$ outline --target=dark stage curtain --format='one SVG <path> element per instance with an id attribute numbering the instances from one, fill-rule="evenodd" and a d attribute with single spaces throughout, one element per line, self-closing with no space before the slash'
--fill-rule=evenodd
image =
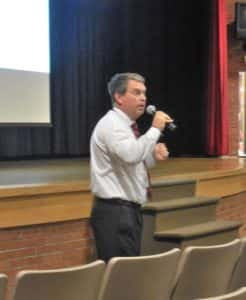
<path id="1" fill-rule="evenodd" d="M 164 132 L 165 139 L 172 155 L 205 155 L 206 114 L 207 108 L 206 100 L 209 29 L 211 25 L 212 7 L 213 0 L 200 1 L 164 0 L 149 1 L 145 0 L 50 0 L 51 36 L 51 87 L 52 127 L 42 128 L 0 128 L 0 158 L 23 158 L 89 156 L 89 139 L 94 126 L 100 117 L 111 107 L 110 100 L 107 94 L 106 85 L 111 76 L 117 72 L 138 72 L 145 76 L 147 80 L 149 102 L 170 114 L 176 121 L 178 128 L 175 133 Z M 143 132 L 150 124 L 151 118 L 145 115 L 140 121 L 140 126 Z"/>
<path id="2" fill-rule="evenodd" d="M 214 5 L 212 19 L 213 26 L 211 32 L 211 38 L 212 42 L 210 45 L 209 76 L 210 80 L 208 82 L 208 111 L 207 134 L 207 151 L 209 155 L 224 155 L 228 154 L 228 133 L 229 129 L 228 118 L 228 68 L 227 70 L 228 64 L 227 37 L 226 2 L 225 0 L 215 0 Z"/>

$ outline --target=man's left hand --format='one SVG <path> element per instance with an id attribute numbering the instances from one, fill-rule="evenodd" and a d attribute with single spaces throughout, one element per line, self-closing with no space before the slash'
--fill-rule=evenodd
<path id="1" fill-rule="evenodd" d="M 165 160 L 169 155 L 168 149 L 167 148 L 165 144 L 163 143 L 159 143 L 155 145 L 154 151 L 154 155 L 155 159 L 159 161 L 161 160 Z"/>

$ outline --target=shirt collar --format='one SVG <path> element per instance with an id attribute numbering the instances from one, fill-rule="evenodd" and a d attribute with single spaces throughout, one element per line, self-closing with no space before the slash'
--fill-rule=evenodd
<path id="1" fill-rule="evenodd" d="M 114 111 L 124 120 L 125 120 L 128 125 L 130 126 L 134 123 L 136 122 L 132 120 L 131 120 L 128 115 L 121 110 L 115 107 L 114 106 L 113 111 Z"/>

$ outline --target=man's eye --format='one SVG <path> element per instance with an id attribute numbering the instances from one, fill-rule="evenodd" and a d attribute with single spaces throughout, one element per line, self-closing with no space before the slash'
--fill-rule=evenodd
<path id="1" fill-rule="evenodd" d="M 133 95 L 138 96 L 144 94 L 142 95 L 146 95 L 146 93 L 142 91 L 138 90 L 133 90 L 132 93 Z"/>

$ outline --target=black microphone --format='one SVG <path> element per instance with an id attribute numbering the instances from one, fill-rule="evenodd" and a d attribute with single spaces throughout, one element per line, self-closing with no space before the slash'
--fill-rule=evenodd
<path id="1" fill-rule="evenodd" d="M 148 105 L 146 108 L 146 112 L 151 115 L 154 115 L 156 112 L 157 111 L 156 106 L 152 105 Z M 172 122 L 170 123 L 168 123 L 167 126 L 169 130 L 174 131 L 177 127 L 177 125 Z"/>

